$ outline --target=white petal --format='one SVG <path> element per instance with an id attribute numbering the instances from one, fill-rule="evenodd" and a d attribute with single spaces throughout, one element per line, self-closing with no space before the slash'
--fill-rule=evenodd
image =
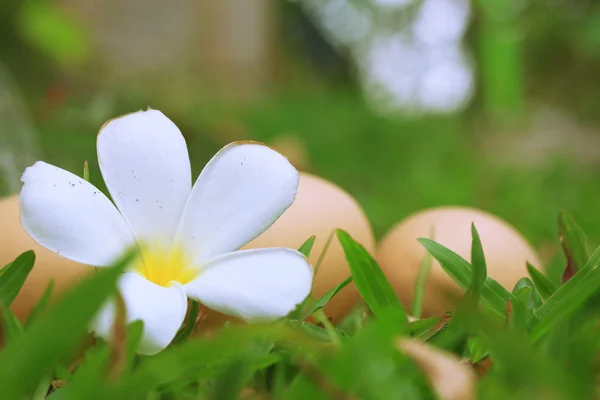
<path id="1" fill-rule="evenodd" d="M 265 145 L 249 142 L 229 144 L 216 154 L 205 167 L 194 186 L 184 211 L 176 240 L 183 248 L 190 249 L 193 253 L 195 263 L 200 263 L 215 256 L 233 251 L 238 249 L 265 231 L 294 201 L 299 180 L 298 173 L 285 157 Z"/>
<path id="2" fill-rule="evenodd" d="M 137 240 L 143 242 L 149 239 L 159 241 L 164 245 L 170 243 L 175 234 L 183 208 L 191 190 L 191 169 L 185 140 L 178 128 L 160 112 L 155 110 L 137 112 L 110 121 L 103 127 L 98 135 L 97 144 L 98 159 L 103 177 L 115 203 L 128 222 Z"/>
<path id="3" fill-rule="evenodd" d="M 187 300 L 184 290 L 178 283 L 174 282 L 172 286 L 164 287 L 155 284 L 136 273 L 131 272 L 123 274 L 119 281 L 119 291 L 123 298 L 126 309 L 126 318 L 127 324 L 140 319 L 144 324 L 144 331 L 138 353 L 148 355 L 156 354 L 165 348 L 171 343 L 183 322 L 187 311 Z M 111 339 L 113 323 L 115 316 L 115 303 L 111 300 L 101 311 L 94 321 L 91 329 L 107 341 Z"/>
<path id="4" fill-rule="evenodd" d="M 31 167 L 27 168 L 22 178 L 24 184 L 20 196 L 20 211 L 22 225 L 32 238 L 41 245 L 73 261 L 96 266 L 109 266 L 135 244 L 133 237 L 125 221 L 111 202 L 102 192 L 83 179 L 67 171 L 43 162 L 38 162 Z"/>
<path id="5" fill-rule="evenodd" d="M 307 259 L 300 253 L 292 249 L 280 248 L 268 248 L 270 249 L 242 250 L 222 255 L 210 260 L 197 279 L 183 286 L 189 298 L 195 299 L 212 309 L 241 319 L 247 322 L 262 322 L 271 321 L 284 317 L 292 311 L 307 297 L 311 290 L 313 271 Z"/>

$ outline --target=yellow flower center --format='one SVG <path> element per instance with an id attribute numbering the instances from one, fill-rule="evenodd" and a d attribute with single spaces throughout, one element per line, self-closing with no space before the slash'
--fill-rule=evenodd
<path id="1" fill-rule="evenodd" d="M 141 256 L 135 264 L 134 269 L 147 279 L 163 287 L 168 287 L 171 281 L 176 281 L 183 285 L 193 280 L 199 273 L 199 268 L 193 266 L 183 250 L 177 247 L 167 250 L 158 246 L 151 246 L 150 248 L 141 248 Z"/>

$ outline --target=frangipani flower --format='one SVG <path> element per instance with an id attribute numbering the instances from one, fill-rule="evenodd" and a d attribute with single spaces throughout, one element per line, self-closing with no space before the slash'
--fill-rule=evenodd
<path id="1" fill-rule="evenodd" d="M 101 128 L 97 140 L 97 154 L 102 175 L 116 207 L 97 188 L 74 174 L 43 162 L 38 162 L 26 170 L 22 179 L 24 185 L 20 196 L 22 225 L 37 243 L 64 257 L 80 263 L 101 267 L 110 265 L 134 246 L 138 248 L 140 256 L 119 281 L 119 291 L 125 302 L 128 321 L 143 320 L 144 333 L 139 353 L 154 354 L 165 348 L 174 338 L 186 315 L 188 297 L 210 308 L 249 322 L 268 322 L 284 317 L 308 296 L 311 290 L 313 271 L 307 259 L 296 250 L 281 248 L 237 250 L 268 228 L 294 201 L 298 183 L 298 173 L 285 157 L 264 145 L 252 142 L 234 143 L 226 146 L 209 161 L 192 187 L 190 164 L 185 141 L 179 129 L 159 111 L 149 110 L 127 115 L 110 121 Z M 100 337 L 109 338 L 115 310 L 111 302 L 100 313 L 91 327 Z"/>

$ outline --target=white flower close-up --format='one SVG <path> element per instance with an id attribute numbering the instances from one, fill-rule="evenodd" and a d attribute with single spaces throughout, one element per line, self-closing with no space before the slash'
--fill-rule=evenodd
<path id="1" fill-rule="evenodd" d="M 286 316 L 309 295 L 312 286 L 313 270 L 307 259 L 295 249 L 269 248 L 253 250 L 238 250 L 269 228 L 294 201 L 299 179 L 298 173 L 285 157 L 263 144 L 251 142 L 232 143 L 220 150 L 206 165 L 193 186 L 187 145 L 179 128 L 158 110 L 136 112 L 110 121 L 101 128 L 97 140 L 97 156 L 102 176 L 114 203 L 98 189 L 82 178 L 65 170 L 40 161 L 28 168 L 23 175 L 23 186 L 20 197 L 22 226 L 37 243 L 70 260 L 96 267 L 110 266 L 131 249 L 139 249 L 138 256 L 119 280 L 119 291 L 125 303 L 128 322 L 143 320 L 145 330 L 138 353 L 150 355 L 159 352 L 171 343 L 185 318 L 188 298 L 198 301 L 204 306 L 251 323 L 275 321 Z M 114 302 L 109 302 L 98 315 L 90 328 L 101 337 L 110 339 L 115 313 Z"/>

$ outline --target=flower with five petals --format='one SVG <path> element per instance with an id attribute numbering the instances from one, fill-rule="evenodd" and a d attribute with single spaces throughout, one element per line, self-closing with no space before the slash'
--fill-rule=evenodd
<path id="1" fill-rule="evenodd" d="M 138 256 L 119 279 L 118 288 L 126 306 L 127 321 L 142 320 L 144 324 L 143 338 L 138 351 L 142 354 L 155 354 L 168 346 L 181 326 L 187 311 L 187 297 L 196 300 L 207 307 L 249 322 L 266 322 L 283 318 L 308 296 L 311 290 L 313 271 L 307 259 L 296 250 L 281 248 L 238 250 L 266 230 L 295 200 L 299 174 L 286 158 L 265 145 L 252 142 L 233 143 L 224 147 L 210 160 L 192 187 L 190 163 L 185 140 L 178 128 L 158 110 L 135 112 L 110 121 L 100 129 L 97 140 L 97 151 L 100 170 L 114 204 L 99 190 L 83 179 L 67 171 L 40 161 L 25 170 L 20 198 L 22 225 L 36 242 L 70 260 L 98 267 L 109 266 L 131 248 L 138 249 Z M 100 337 L 109 338 L 115 314 L 114 302 L 110 302 L 100 312 L 91 327 Z"/>

